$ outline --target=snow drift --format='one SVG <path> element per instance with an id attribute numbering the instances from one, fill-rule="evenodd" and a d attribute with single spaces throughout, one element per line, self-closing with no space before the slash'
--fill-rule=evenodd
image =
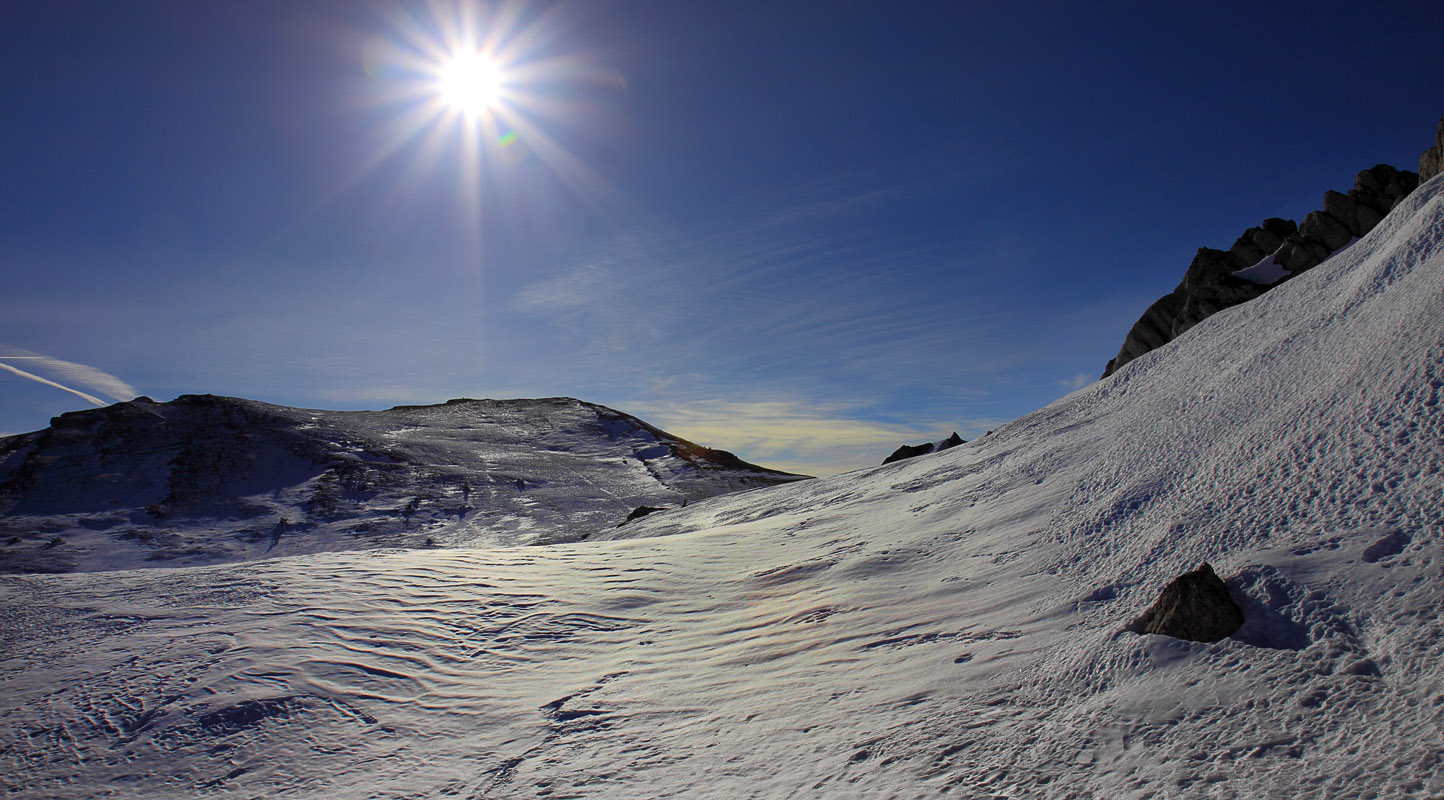
<path id="1" fill-rule="evenodd" d="M 1444 795 L 1444 630 L 1440 621 L 1444 467 L 1444 196 L 1444 179 L 1418 189 L 1369 234 L 1328 262 L 1249 303 L 1224 311 L 1096 384 L 965 446 L 856 473 L 715 498 L 639 519 L 608 535 L 644 538 L 529 548 L 325 554 L 233 566 L 4 578 L 0 779 L 15 796 L 710 797 L 1424 797 Z M 1209 645 L 1123 631 L 1171 578 L 1207 560 L 1227 582 L 1247 615 L 1235 636 Z"/>

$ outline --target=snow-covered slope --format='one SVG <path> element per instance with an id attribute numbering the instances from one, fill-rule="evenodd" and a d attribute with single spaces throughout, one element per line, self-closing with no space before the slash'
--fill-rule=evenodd
<path id="1" fill-rule="evenodd" d="M 57 417 L 47 430 L 0 440 L 0 571 L 84 571 L 143 566 L 197 564 L 330 551 L 396 547 L 516 544 L 579 538 L 615 526 L 639 505 L 663 506 L 797 479 L 679 439 L 621 412 L 568 398 L 536 400 L 457 400 L 435 406 L 411 406 L 373 412 L 315 412 L 207 394 L 158 404 L 147 398 Z"/>
<path id="2" fill-rule="evenodd" d="M 1221 313 L 1106 379 L 966 446 L 855 473 L 712 499 L 640 519 L 613 534 L 652 537 L 528 548 L 328 554 L 215 567 L 4 578 L 0 641 L 0 782 L 20 797 L 1057 797 L 1436 797 L 1444 795 L 1444 504 L 1444 415 L 1444 180 L 1434 179 L 1344 254 L 1252 302 Z M 1242 599 L 1249 619 L 1233 638 L 1205 645 L 1122 631 L 1171 577 L 1208 559 Z"/>

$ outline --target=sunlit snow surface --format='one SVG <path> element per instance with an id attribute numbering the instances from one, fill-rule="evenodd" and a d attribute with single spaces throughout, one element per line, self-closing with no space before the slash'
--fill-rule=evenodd
<path id="1" fill-rule="evenodd" d="M 1435 178 L 1350 250 L 1254 301 L 1222 312 L 1100 382 L 970 444 L 880 468 L 693 503 L 619 529 L 646 538 L 534 548 L 325 554 L 223 567 L 4 578 L 0 778 L 16 797 L 932 797 L 1437 797 L 1444 793 L 1444 628 L 1440 628 L 1444 350 L 1444 180 Z M 1210 645 L 1119 632 L 1173 576 L 1208 559 L 1245 599 L 1250 622 L 1234 638 Z"/>

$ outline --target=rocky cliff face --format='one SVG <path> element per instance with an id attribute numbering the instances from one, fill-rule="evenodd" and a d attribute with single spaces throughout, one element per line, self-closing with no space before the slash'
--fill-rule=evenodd
<path id="1" fill-rule="evenodd" d="M 1382 163 L 1359 173 L 1349 193 L 1326 191 L 1322 210 L 1313 211 L 1298 226 L 1291 220 L 1271 218 L 1243 233 L 1228 250 L 1200 248 L 1175 291 L 1153 303 L 1128 333 L 1116 357 L 1108 362 L 1102 376 L 1109 376 L 1124 364 L 1167 343 L 1217 311 L 1251 300 L 1278 283 L 1316 265 L 1373 228 L 1389 210 L 1418 185 L 1421 176 Z"/>
<path id="2" fill-rule="evenodd" d="M 1419 179 L 1421 183 L 1428 180 L 1444 171 L 1444 117 L 1442 117 L 1436 132 L 1435 144 L 1422 154 L 1419 161 Z"/>

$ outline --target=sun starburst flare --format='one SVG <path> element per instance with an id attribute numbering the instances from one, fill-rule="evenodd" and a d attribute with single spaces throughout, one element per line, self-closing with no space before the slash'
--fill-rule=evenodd
<path id="1" fill-rule="evenodd" d="M 590 133 L 579 125 L 597 121 L 596 99 L 626 88 L 621 77 L 569 49 L 562 35 L 577 21 L 564 18 L 571 11 L 556 6 L 534 14 L 525 3 L 505 2 L 491 7 L 465 0 L 429 3 L 426 13 L 416 13 L 414 7 L 393 10 L 387 20 L 390 32 L 370 36 L 365 49 L 365 70 L 371 78 L 371 105 L 396 108 L 397 114 L 375 133 L 344 180 L 330 195 L 340 194 L 398 154 L 411 152 L 410 179 L 417 180 L 441 170 L 455 175 L 460 212 L 471 227 L 472 245 L 479 250 L 483 187 L 493 186 L 512 194 L 508 187 L 539 179 L 538 169 L 522 167 L 531 160 L 594 211 L 613 217 L 632 207 L 556 134 L 568 128 L 567 138 Z M 527 213 L 514 206 L 497 209 L 506 214 Z M 405 202 L 400 192 L 394 202 Z"/>

